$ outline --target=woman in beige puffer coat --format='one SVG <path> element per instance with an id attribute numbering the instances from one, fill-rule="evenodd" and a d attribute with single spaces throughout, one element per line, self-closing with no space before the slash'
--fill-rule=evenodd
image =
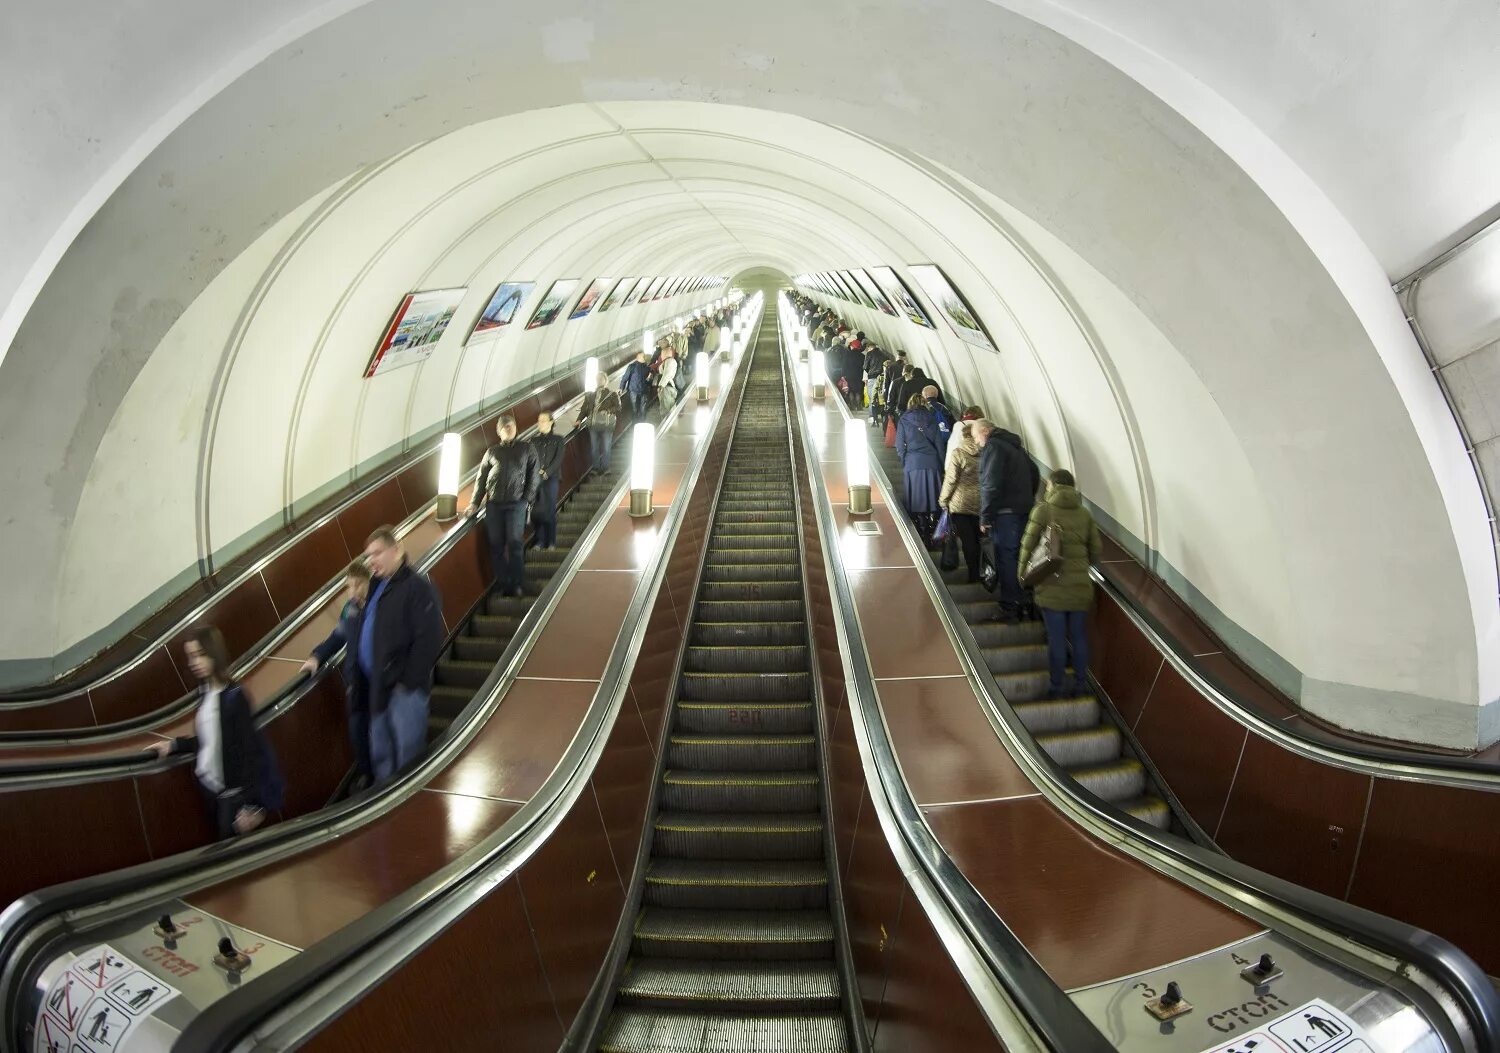
<path id="1" fill-rule="evenodd" d="M 959 433 L 949 445 L 939 504 L 949 514 L 950 528 L 957 536 L 962 550 L 968 583 L 980 581 L 981 561 L 979 534 L 980 490 L 978 461 L 980 449 L 971 430 L 985 421 L 965 421 L 955 425 Z"/>

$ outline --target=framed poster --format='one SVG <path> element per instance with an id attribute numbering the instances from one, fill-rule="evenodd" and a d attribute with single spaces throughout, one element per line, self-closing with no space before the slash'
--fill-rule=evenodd
<path id="1" fill-rule="evenodd" d="M 605 290 L 610 284 L 613 279 L 606 277 L 600 277 L 591 282 L 569 316 L 570 321 L 586 317 L 599 301 Z"/>
<path id="2" fill-rule="evenodd" d="M 607 311 L 618 304 L 634 284 L 636 279 L 632 277 L 625 277 L 618 280 L 598 308 L 599 313 Z"/>
<path id="3" fill-rule="evenodd" d="M 871 268 L 871 272 L 879 285 L 900 313 L 913 323 L 930 328 L 935 328 L 923 309 L 894 269 L 887 266 Z"/>
<path id="4" fill-rule="evenodd" d="M 504 328 L 512 323 L 536 285 L 532 282 L 505 282 L 497 287 L 471 332 L 471 336 Z"/>
<path id="5" fill-rule="evenodd" d="M 915 265 L 908 268 L 931 300 L 946 317 L 958 336 L 966 342 L 991 351 L 997 350 L 972 308 L 936 265 Z"/>
<path id="6" fill-rule="evenodd" d="M 830 276 L 843 299 L 857 305 L 861 302 L 851 288 L 852 280 L 844 278 L 842 272 L 831 272 Z"/>
<path id="7" fill-rule="evenodd" d="M 856 269 L 851 272 L 859 283 L 861 292 L 874 301 L 875 306 L 888 315 L 897 316 L 897 312 L 865 269 Z"/>
<path id="8" fill-rule="evenodd" d="M 676 295 L 676 291 L 683 279 L 679 277 L 670 277 L 658 296 L 663 299 L 668 299 Z"/>
<path id="9" fill-rule="evenodd" d="M 632 305 L 641 301 L 652 280 L 651 278 L 642 276 L 624 300 L 622 306 L 627 306 Z"/>
<path id="10" fill-rule="evenodd" d="M 414 292 L 407 294 L 398 306 L 363 374 L 366 379 L 404 366 L 420 363 L 430 355 L 451 321 L 467 290 L 463 288 Z"/>
<path id="11" fill-rule="evenodd" d="M 655 299 L 661 287 L 665 282 L 665 277 L 655 277 L 640 298 L 641 303 L 649 302 Z"/>
<path id="12" fill-rule="evenodd" d="M 668 275 L 663 281 L 661 286 L 658 290 L 654 299 L 663 299 L 667 298 L 669 292 L 678 279 Z"/>
<path id="13" fill-rule="evenodd" d="M 844 270 L 839 273 L 855 296 L 857 302 L 870 309 L 875 309 L 875 304 L 859 284 L 852 271 Z"/>
<path id="14" fill-rule="evenodd" d="M 579 283 L 579 279 L 561 279 L 553 282 L 526 326 L 528 330 L 539 328 L 551 324 L 561 313 L 564 305 Z"/>

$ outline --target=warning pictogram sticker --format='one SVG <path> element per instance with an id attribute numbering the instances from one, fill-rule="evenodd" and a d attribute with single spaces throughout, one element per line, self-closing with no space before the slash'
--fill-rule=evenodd
<path id="1" fill-rule="evenodd" d="M 85 1004 L 92 994 L 72 972 L 64 972 L 53 984 L 44 1002 L 45 1013 L 55 1018 L 55 1022 L 70 1032 L 75 1030 Z"/>
<path id="2" fill-rule="evenodd" d="M 64 1027 L 50 1016 L 43 1014 L 39 1020 L 36 1035 L 35 1050 L 39 1053 L 72 1053 L 71 1030 Z"/>
<path id="3" fill-rule="evenodd" d="M 1294 1053 L 1330 1053 L 1355 1035 L 1354 1023 L 1337 1010 L 1319 1001 L 1312 1001 L 1267 1026 L 1270 1032 Z"/>
<path id="4" fill-rule="evenodd" d="M 121 955 L 108 945 L 102 945 L 81 956 L 74 962 L 70 969 L 96 990 L 104 990 L 116 980 L 129 971 L 131 967 Z"/>
<path id="5" fill-rule="evenodd" d="M 121 1048 L 132 1030 L 161 1006 L 180 994 L 175 987 L 132 962 L 113 948 L 104 944 L 75 959 L 68 969 L 57 975 L 44 995 L 34 1031 L 33 1053 L 113 1053 Z"/>
<path id="6" fill-rule="evenodd" d="M 136 970 L 111 986 L 107 993 L 113 1002 L 132 1016 L 144 1016 L 179 993 L 165 982 L 141 970 Z"/>
<path id="7" fill-rule="evenodd" d="M 86 1009 L 75 1039 L 78 1049 L 92 1053 L 112 1053 L 116 1050 L 133 1027 L 135 1020 L 125 1013 L 104 996 L 96 996 Z"/>

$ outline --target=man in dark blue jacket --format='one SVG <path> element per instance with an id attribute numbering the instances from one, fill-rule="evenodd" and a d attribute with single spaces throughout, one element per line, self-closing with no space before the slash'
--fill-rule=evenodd
<path id="1" fill-rule="evenodd" d="M 977 421 L 970 426 L 981 449 L 979 466 L 980 484 L 980 528 L 992 541 L 998 581 L 998 599 L 1002 621 L 1013 623 L 1020 619 L 1024 596 L 1018 578 L 1017 566 L 1023 532 L 1040 485 L 1039 471 L 1016 434 L 983 421 Z"/>
<path id="2" fill-rule="evenodd" d="M 370 713 L 370 744 L 372 769 L 376 783 L 386 781 L 423 753 L 434 670 L 446 636 L 439 595 L 427 577 L 411 567 L 392 527 L 384 526 L 371 533 L 365 549 L 365 559 L 374 577 L 370 596 L 361 612 L 356 636 L 356 674 Z"/>
<path id="3" fill-rule="evenodd" d="M 355 760 L 354 790 L 370 785 L 373 778 L 370 755 L 368 700 L 361 696 L 355 647 L 349 645 L 357 641 L 359 624 L 371 585 L 371 575 L 361 556 L 347 567 L 344 574 L 344 600 L 338 622 L 327 638 L 314 648 L 312 656 L 303 663 L 302 670 L 314 675 L 342 650 L 344 654 L 341 670 L 345 688 L 347 722 Z"/>
<path id="4" fill-rule="evenodd" d="M 622 378 L 621 389 L 625 396 L 632 424 L 646 420 L 649 395 L 652 389 L 652 380 L 648 356 L 641 351 L 632 362 L 627 366 Z"/>

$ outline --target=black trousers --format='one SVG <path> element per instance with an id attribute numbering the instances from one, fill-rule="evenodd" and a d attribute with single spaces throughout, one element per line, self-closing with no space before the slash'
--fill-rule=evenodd
<path id="1" fill-rule="evenodd" d="M 532 514 L 534 541 L 538 547 L 547 547 L 556 545 L 557 534 L 558 498 L 560 480 L 556 477 L 542 480 L 538 493 L 538 498 Z"/>
<path id="2" fill-rule="evenodd" d="M 981 560 L 979 520 L 977 515 L 954 513 L 950 513 L 950 524 L 959 541 L 967 574 L 967 581 L 972 583 L 980 580 L 981 568 Z"/>
<path id="3" fill-rule="evenodd" d="M 247 802 L 244 792 L 239 789 L 227 789 L 221 792 L 214 791 L 200 782 L 199 788 L 211 821 L 215 825 L 218 839 L 223 840 L 235 835 L 233 824 L 238 812 Z"/>

